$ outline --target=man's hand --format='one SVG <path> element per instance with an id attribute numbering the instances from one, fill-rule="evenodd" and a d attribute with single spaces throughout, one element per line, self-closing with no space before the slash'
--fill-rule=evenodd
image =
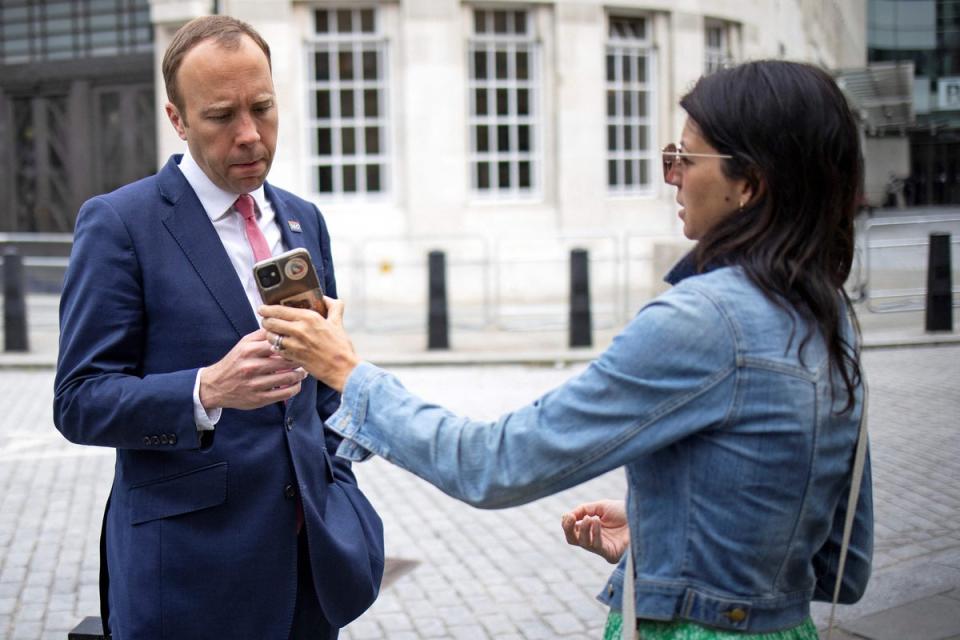
<path id="1" fill-rule="evenodd" d="M 220 361 L 202 370 L 199 395 L 201 403 L 206 410 L 221 408 L 256 409 L 273 403 L 287 400 L 299 393 L 302 381 L 306 376 L 305 370 L 291 368 L 291 364 L 274 353 L 266 339 L 266 330 L 259 329 L 242 338 Z"/>
<path id="2" fill-rule="evenodd" d="M 562 515 L 561 524 L 568 543 L 585 549 L 601 556 L 612 564 L 618 563 L 629 543 L 630 536 L 625 505 L 624 501 L 604 500 L 579 505 L 572 511 Z"/>
<path id="3" fill-rule="evenodd" d="M 342 392 L 349 376 L 360 361 L 343 326 L 344 302 L 327 297 L 323 297 L 329 314 L 326 318 L 311 310 L 299 309 L 279 305 L 261 306 L 259 312 L 264 319 L 262 325 L 269 331 L 268 340 L 274 342 L 278 336 L 282 338 L 280 354 L 288 360 L 302 367 L 317 379 L 338 391 Z"/>

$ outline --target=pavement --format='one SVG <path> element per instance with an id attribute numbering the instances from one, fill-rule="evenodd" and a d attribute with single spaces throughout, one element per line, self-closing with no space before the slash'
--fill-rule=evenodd
<path id="1" fill-rule="evenodd" d="M 457 502 L 406 472 L 376 459 L 355 466 L 359 482 L 384 519 L 388 554 L 396 571 L 375 605 L 340 635 L 348 640 L 434 638 L 479 639 L 600 638 L 606 610 L 594 598 L 612 568 L 599 557 L 566 546 L 559 527 L 560 514 L 583 501 L 625 494 L 624 474 L 620 469 L 564 492 L 523 506 L 499 511 L 480 511 Z M 960 640 L 960 396 L 960 337 L 955 333 L 924 333 L 922 312 L 879 314 L 859 309 L 865 344 L 864 365 L 871 387 L 870 426 L 876 510 L 874 574 L 864 598 L 856 605 L 838 607 L 836 640 Z M 57 333 L 55 296 L 30 296 L 30 353 L 0 355 L 0 640 L 63 639 L 83 617 L 98 613 L 98 537 L 103 505 L 112 479 L 113 451 L 70 444 L 52 426 L 51 407 Z M 423 333 L 379 333 L 358 329 L 352 334 L 360 354 L 395 371 L 411 390 L 474 417 L 491 419 L 530 400 L 576 374 L 612 338 L 615 328 L 594 331 L 595 349 L 566 349 L 564 331 L 501 332 L 453 327 L 450 352 L 426 353 Z M 813 614 L 818 627 L 825 627 L 829 607 L 815 605 Z M 960 328 L 960 312 L 954 314 L 954 326 Z"/>

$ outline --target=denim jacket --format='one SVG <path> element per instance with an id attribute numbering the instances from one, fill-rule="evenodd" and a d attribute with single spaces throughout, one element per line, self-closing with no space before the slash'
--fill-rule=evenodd
<path id="1" fill-rule="evenodd" d="M 623 465 L 628 478 L 628 513 L 636 573 L 636 611 L 639 618 L 658 620 L 683 619 L 725 629 L 758 633 L 789 628 L 808 618 L 810 599 L 830 599 L 833 591 L 862 402 L 860 389 L 853 412 L 839 413 L 847 398 L 839 373 L 830 377 L 825 343 L 817 333 L 799 350 L 809 325 L 800 316 L 771 302 L 737 267 L 723 267 L 696 276 L 683 261 L 673 272 L 674 287 L 645 306 L 598 359 L 580 374 L 526 406 L 490 422 L 471 420 L 413 396 L 390 374 L 364 362 L 348 378 L 340 409 L 327 424 L 345 438 L 337 453 L 358 461 L 374 453 L 420 476 L 452 496 L 481 508 L 509 507 L 561 491 Z M 841 602 L 857 601 L 866 587 L 872 556 L 873 520 L 870 469 L 868 456 L 841 592 Z M 598 598 L 619 609 L 625 560 L 621 561 Z M 842 323 L 847 341 L 854 342 L 847 317 Z"/>

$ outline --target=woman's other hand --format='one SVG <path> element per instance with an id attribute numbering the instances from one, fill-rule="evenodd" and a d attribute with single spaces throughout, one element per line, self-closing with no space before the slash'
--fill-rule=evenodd
<path id="1" fill-rule="evenodd" d="M 343 326 L 344 303 L 328 297 L 323 298 L 329 312 L 326 318 L 312 310 L 294 308 L 278 305 L 264 305 L 259 308 L 259 313 L 264 319 L 262 325 L 268 332 L 267 338 L 275 347 L 279 346 L 278 353 L 286 359 L 302 367 L 317 379 L 338 391 L 342 392 L 349 376 L 360 361 Z"/>
<path id="2" fill-rule="evenodd" d="M 612 500 L 603 500 L 579 505 L 561 517 L 561 524 L 568 543 L 585 549 L 601 556 L 612 564 L 617 563 L 627 548 L 630 538 L 625 505 L 624 501 Z"/>

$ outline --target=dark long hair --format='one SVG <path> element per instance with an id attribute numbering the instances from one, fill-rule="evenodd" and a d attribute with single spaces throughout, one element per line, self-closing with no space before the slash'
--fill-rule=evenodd
<path id="1" fill-rule="evenodd" d="M 827 344 L 832 376 L 838 371 L 844 381 L 847 402 L 841 411 L 852 410 L 861 376 L 857 349 L 843 338 L 840 329 L 844 302 L 850 310 L 856 334 L 860 331 L 843 286 L 849 274 L 854 254 L 854 221 L 862 187 L 863 167 L 857 123 L 841 91 L 827 72 L 810 65 L 781 61 L 757 61 L 722 70 L 700 79 L 680 103 L 705 139 L 721 153 L 733 156 L 722 164 L 724 172 L 730 179 L 747 179 L 755 195 L 742 210 L 727 217 L 701 238 L 694 252 L 699 270 L 708 264 L 739 265 L 768 298 L 783 308 L 788 304 L 818 327 Z M 801 338 L 800 351 L 812 337 L 813 329 Z"/>

